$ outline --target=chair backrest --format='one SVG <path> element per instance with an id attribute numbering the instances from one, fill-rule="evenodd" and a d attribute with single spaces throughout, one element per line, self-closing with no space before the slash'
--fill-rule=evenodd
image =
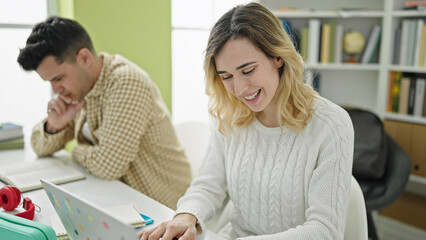
<path id="1" fill-rule="evenodd" d="M 185 150 L 186 155 L 191 166 L 192 176 L 195 177 L 199 168 L 201 164 L 202 160 L 206 153 L 208 144 L 209 143 L 210 133 L 209 124 L 202 122 L 197 122 L 186 122 L 178 124 L 175 127 L 178 139 Z"/>
<path id="2" fill-rule="evenodd" d="M 346 240 L 368 240 L 368 228 L 365 203 L 363 193 L 356 179 L 352 175 L 351 182 L 351 187 L 350 191 L 348 208 L 344 238 Z"/>
<path id="3" fill-rule="evenodd" d="M 359 109 L 346 109 L 351 118 L 353 124 L 355 135 L 353 165 L 353 175 L 358 179 L 371 179 L 373 180 L 382 179 L 385 174 L 387 159 L 387 150 L 386 135 L 382 121 L 377 115 L 370 111 Z"/>

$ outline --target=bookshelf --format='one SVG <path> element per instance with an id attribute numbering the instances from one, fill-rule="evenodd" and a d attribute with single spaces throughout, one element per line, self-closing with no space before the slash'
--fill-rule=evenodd
<path id="1" fill-rule="evenodd" d="M 331 59 L 325 63 L 321 62 L 320 53 L 318 59 L 305 58 L 306 66 L 309 72 L 306 82 L 311 83 L 313 76 L 319 76 L 320 80 L 320 94 L 325 97 L 340 105 L 364 108 L 374 112 L 380 115 L 380 98 L 378 95 L 381 84 L 379 80 L 382 76 L 384 67 L 382 63 L 380 54 L 383 52 L 383 38 L 380 39 L 378 53 L 375 54 L 375 59 L 370 63 L 363 64 L 345 63 L 345 60 L 349 60 L 349 55 L 340 48 L 341 61 L 336 61 Z M 287 21 L 291 23 L 291 28 L 295 29 L 301 36 L 302 29 L 311 27 L 310 20 L 315 18 L 321 24 L 333 22 L 343 27 L 343 34 L 350 30 L 355 30 L 361 33 L 364 37 L 367 45 L 369 35 L 374 25 L 385 25 L 386 15 L 384 1 L 370 1 L 362 0 L 354 2 L 350 1 L 328 0 L 330 1 L 304 1 L 286 0 L 285 2 L 277 0 L 265 0 L 260 2 L 272 10 L 275 15 L 281 20 Z M 279 9 L 281 7 L 291 7 L 295 9 L 291 11 L 283 11 Z M 354 59 L 361 60 L 363 52 L 358 53 Z M 383 28 L 382 32 L 387 31 Z"/>
<path id="2" fill-rule="evenodd" d="M 410 123 L 418 125 L 426 125 L 426 117 L 407 114 L 401 114 L 387 111 L 388 97 L 390 85 L 389 80 L 390 72 L 400 71 L 406 74 L 422 74 L 426 77 L 426 66 L 418 66 L 394 63 L 393 58 L 395 54 L 394 50 L 395 30 L 401 26 L 404 19 L 423 19 L 426 24 L 426 10 L 403 10 L 406 0 L 392 0 L 370 1 L 365 0 L 351 1 L 330 0 L 326 1 L 308 1 L 288 0 L 284 2 L 277 0 L 265 0 L 260 2 L 272 10 L 277 17 L 281 20 L 290 22 L 292 28 L 300 33 L 303 28 L 310 27 L 309 23 L 310 19 L 317 19 L 321 24 L 333 21 L 342 25 L 344 34 L 350 30 L 356 30 L 364 36 L 366 44 L 371 30 L 374 25 L 381 24 L 381 35 L 377 55 L 373 61 L 368 63 L 345 63 L 344 61 L 349 55 L 342 51 L 342 62 L 335 62 L 321 63 L 320 58 L 313 60 L 305 57 L 306 66 L 309 72 L 308 76 L 318 75 L 320 79 L 320 94 L 340 105 L 364 108 L 374 112 L 384 120 L 396 121 L 404 123 Z M 357 60 L 361 60 L 362 52 L 355 56 Z M 426 173 L 418 176 L 426 179 Z M 308 78 L 307 83 L 313 80 Z M 421 160 L 425 162 L 426 167 L 426 159 Z M 281 9 L 286 6 L 286 10 Z"/>
<path id="3" fill-rule="evenodd" d="M 363 108 L 373 111 L 383 119 L 393 119 L 397 118 L 404 121 L 425 124 L 426 118 L 422 117 L 398 116 L 394 113 L 388 113 L 386 109 L 387 105 L 389 71 L 400 71 L 408 73 L 426 73 L 426 66 L 422 67 L 407 66 L 392 63 L 394 38 L 395 30 L 401 23 L 401 19 L 424 19 L 426 24 L 426 10 L 421 11 L 413 10 L 403 10 L 406 0 L 392 0 L 370 1 L 365 0 L 355 1 L 341 1 L 337 0 L 319 1 L 308 1 L 288 0 L 284 2 L 277 0 L 264 0 L 260 2 L 272 10 L 279 19 L 291 22 L 292 26 L 300 34 L 302 28 L 309 27 L 309 19 L 317 19 L 322 23 L 334 21 L 342 25 L 345 33 L 349 30 L 355 30 L 361 33 L 367 42 L 372 27 L 376 24 L 380 24 L 382 28 L 377 57 L 372 63 L 362 64 L 354 64 L 339 62 L 322 63 L 318 60 L 306 59 L 306 67 L 311 71 L 312 75 L 320 75 L 321 86 L 320 91 L 321 95 L 341 105 L 349 105 Z M 348 55 L 342 51 L 342 60 L 348 59 Z M 356 56 L 357 60 L 361 60 L 362 52 Z M 358 90 L 357 94 L 351 94 L 354 89 Z M 279 9 L 283 7 L 288 7 L 285 11 Z M 374 96 L 370 98 L 370 94 Z"/>
<path id="4" fill-rule="evenodd" d="M 400 27 L 405 19 L 423 19 L 423 23 L 426 24 L 426 10 L 404 10 L 406 0 L 386 0 L 370 1 L 366 0 L 350 1 L 329 0 L 325 1 L 275 0 L 264 0 L 260 2 L 270 9 L 281 20 L 289 21 L 292 27 L 300 32 L 305 27 L 309 27 L 309 19 L 318 19 L 320 23 L 335 21 L 343 26 L 344 33 L 350 30 L 356 30 L 364 36 L 366 44 L 372 27 L 377 24 L 381 24 L 381 36 L 377 54 L 374 61 L 364 64 L 338 62 L 322 63 L 318 60 L 304 59 L 309 72 L 308 76 L 319 75 L 320 79 L 320 94 L 334 102 L 340 105 L 346 105 L 363 108 L 376 113 L 384 122 L 388 132 L 397 142 L 402 143 L 404 150 L 411 156 L 413 163 L 413 168 L 407 189 L 411 192 L 426 197 L 426 151 L 421 146 L 426 146 L 426 115 L 418 116 L 388 112 L 388 94 L 390 72 L 399 71 L 411 75 L 415 74 L 426 77 L 426 59 L 424 66 L 418 66 L 395 63 L 393 59 L 396 29 Z M 342 60 L 348 59 L 348 55 L 342 52 Z M 355 57 L 360 61 L 362 53 Z M 279 9 L 286 6 L 286 10 Z M 412 134 L 405 132 L 410 130 Z M 390 213 L 388 216 L 395 217 Z M 424 199 L 420 201 L 426 203 Z M 311 81 L 308 77 L 307 82 Z"/>

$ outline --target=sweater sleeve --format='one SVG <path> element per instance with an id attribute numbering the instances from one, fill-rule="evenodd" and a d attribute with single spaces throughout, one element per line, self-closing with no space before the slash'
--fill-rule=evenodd
<path id="1" fill-rule="evenodd" d="M 102 124 L 97 128 L 98 136 L 98 144 L 94 145 L 80 143 L 73 149 L 73 158 L 92 174 L 105 179 L 118 179 L 124 175 L 129 166 L 130 162 L 134 161 L 137 157 L 139 146 L 139 142 L 151 122 L 152 111 L 154 103 L 152 93 L 148 85 L 144 85 L 141 81 L 136 81 L 131 78 L 121 78 L 117 84 L 110 88 L 105 96 L 105 104 L 102 110 Z"/>
<path id="2" fill-rule="evenodd" d="M 200 227 L 199 232 L 205 233 L 205 221 L 208 220 L 214 216 L 216 210 L 221 207 L 226 197 L 226 185 L 224 159 L 224 136 L 216 131 L 211 134 L 209 146 L 198 174 L 191 184 L 184 196 L 178 201 L 176 214 L 183 213 L 189 213 L 193 215 L 197 218 Z"/>
<path id="3" fill-rule="evenodd" d="M 57 133 L 53 134 L 49 134 L 44 131 L 44 126 L 47 120 L 45 119 L 33 127 L 31 138 L 31 144 L 34 151 L 38 156 L 46 156 L 50 155 L 59 150 L 63 149 L 66 143 L 72 139 L 74 135 L 74 123 L 73 121 L 68 124 L 67 128 Z"/>
<path id="4" fill-rule="evenodd" d="M 273 239 L 290 240 L 306 240 L 310 239 L 325 240 L 343 240 L 346 221 L 346 218 L 352 171 L 353 154 L 354 136 L 353 127 L 350 119 L 346 112 L 340 111 L 338 116 L 334 116 L 331 121 L 329 117 L 325 117 L 323 136 L 319 148 L 315 166 L 310 178 L 306 179 L 308 183 L 307 188 L 307 197 L 305 202 L 306 208 L 305 213 L 306 221 L 300 225 L 282 232 L 266 235 L 242 237 L 241 240 L 269 240 Z"/>

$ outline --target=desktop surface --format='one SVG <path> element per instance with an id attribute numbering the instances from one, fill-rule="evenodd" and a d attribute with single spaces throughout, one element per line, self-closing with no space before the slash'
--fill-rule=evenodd
<path id="1" fill-rule="evenodd" d="M 74 162 L 74 166 L 86 176 L 86 179 L 59 185 L 63 188 L 102 207 L 108 207 L 123 204 L 132 204 L 143 214 L 148 216 L 154 219 L 154 223 L 143 228 L 147 229 L 156 226 L 162 222 L 170 220 L 174 216 L 174 211 L 158 202 L 139 192 L 118 180 L 104 180 L 90 174 Z M 40 212 L 35 213 L 34 221 L 42 223 L 51 226 L 50 217 L 56 213 L 47 195 L 43 189 L 39 189 L 23 193 L 24 197 L 29 197 L 35 205 L 39 206 Z M 0 166 L 18 162 L 23 162 L 36 161 L 37 157 L 31 149 L 23 150 L 10 150 L 0 151 Z M 53 156 L 66 161 L 71 161 L 71 156 L 63 150 Z M 206 240 L 222 240 L 223 238 L 208 230 L 206 233 Z M 0 188 L 6 185 L 0 180 Z"/>

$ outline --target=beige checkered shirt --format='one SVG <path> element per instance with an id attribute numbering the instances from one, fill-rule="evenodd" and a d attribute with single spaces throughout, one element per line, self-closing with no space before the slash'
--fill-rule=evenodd
<path id="1" fill-rule="evenodd" d="M 31 140 L 34 151 L 40 156 L 49 155 L 63 148 L 69 140 L 76 138 L 78 143 L 73 152 L 73 158 L 89 172 L 104 179 L 118 179 L 145 194 L 175 210 L 177 201 L 185 192 L 190 183 L 191 177 L 190 167 L 183 150 L 177 139 L 171 120 L 170 115 L 158 89 L 145 71 L 119 55 L 110 55 L 106 53 L 100 53 L 103 57 L 103 66 L 99 78 L 91 90 L 85 97 L 86 104 L 64 131 L 52 135 L 44 132 L 44 126 L 46 119 L 34 127 Z M 90 143 L 83 135 L 81 131 L 82 125 L 86 120 L 95 144 Z"/>

